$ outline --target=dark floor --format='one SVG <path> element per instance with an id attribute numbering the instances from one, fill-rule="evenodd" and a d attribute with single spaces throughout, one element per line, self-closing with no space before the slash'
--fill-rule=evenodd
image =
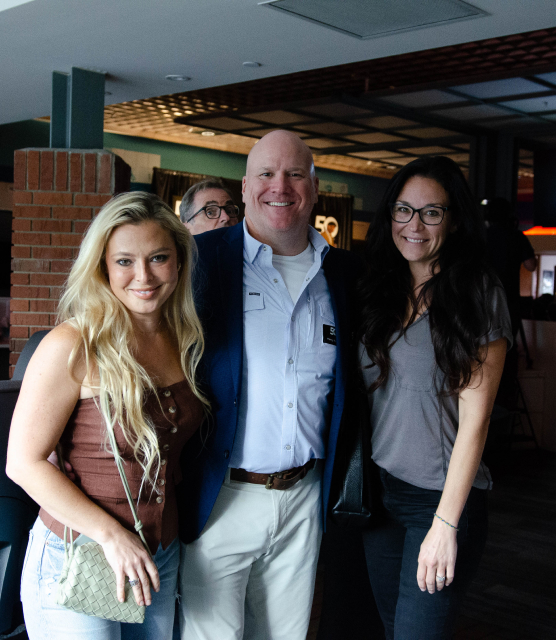
<path id="1" fill-rule="evenodd" d="M 466 598 L 459 620 L 455 640 L 556 640 L 556 547 L 556 454 L 535 450 L 510 451 L 503 450 L 489 456 L 488 462 L 495 483 L 490 496 L 490 525 L 488 542 L 478 574 Z M 311 625 L 307 639 L 316 640 L 319 622 L 322 618 L 327 627 L 319 630 L 318 640 L 380 640 L 382 632 L 372 613 L 372 602 L 368 605 L 361 622 L 357 625 L 352 620 L 358 615 L 344 606 L 344 615 L 349 631 L 345 632 L 329 611 L 321 612 L 323 585 L 323 570 L 318 577 Z M 361 581 L 353 590 L 354 598 L 369 587 Z"/>
<path id="2" fill-rule="evenodd" d="M 490 463 L 495 484 L 490 501 L 490 528 L 487 546 L 478 575 L 466 599 L 457 640 L 472 638 L 520 640 L 542 639 L 551 640 L 556 638 L 556 586 L 554 578 L 556 571 L 556 455 L 540 451 L 526 451 L 498 457 Z"/>
<path id="3" fill-rule="evenodd" d="M 489 538 L 481 566 L 463 607 L 455 640 L 556 640 L 556 555 L 555 551 L 556 531 L 556 454 L 533 450 L 499 452 L 488 460 L 494 480 L 494 487 L 490 497 L 490 527 Z M 321 612 L 324 567 L 320 566 L 318 574 L 311 625 L 307 640 L 316 640 L 320 619 L 326 620 L 328 628 L 320 630 L 319 638 L 325 637 L 336 640 L 380 640 L 381 633 L 370 598 L 367 585 L 356 585 L 356 597 L 361 599 L 361 608 L 365 608 L 365 622 L 355 631 L 351 617 L 333 630 L 329 612 Z M 27 640 L 27 635 L 23 632 L 10 637 L 10 640 Z"/>

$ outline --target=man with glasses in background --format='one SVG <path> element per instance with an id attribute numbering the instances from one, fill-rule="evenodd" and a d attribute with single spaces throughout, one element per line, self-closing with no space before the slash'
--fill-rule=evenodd
<path id="1" fill-rule="evenodd" d="M 216 179 L 206 179 L 193 185 L 185 194 L 180 205 L 180 220 L 193 236 L 219 228 L 229 226 L 234 226 L 238 221 L 239 207 L 233 203 L 233 194 L 223 183 Z"/>

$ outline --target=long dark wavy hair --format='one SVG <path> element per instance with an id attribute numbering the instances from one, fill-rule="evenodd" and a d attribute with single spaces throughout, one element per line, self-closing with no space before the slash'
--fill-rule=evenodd
<path id="1" fill-rule="evenodd" d="M 390 372 L 389 349 L 414 321 L 420 311 L 427 308 L 437 366 L 445 376 L 445 383 L 450 393 L 455 393 L 468 386 L 472 375 L 482 364 L 481 348 L 490 328 L 488 309 L 488 292 L 498 284 L 484 260 L 484 225 L 466 180 L 458 166 L 446 156 L 420 158 L 406 165 L 390 181 L 379 208 L 370 224 L 366 239 L 365 254 L 368 270 L 360 285 L 362 316 L 360 336 L 372 363 L 380 368 L 379 376 L 369 389 L 370 393 L 385 383 Z M 431 266 L 432 277 L 415 292 L 408 263 L 392 240 L 392 222 L 389 205 L 395 202 L 407 181 L 416 176 L 431 178 L 443 187 L 449 197 L 449 210 L 451 229 Z M 412 310 L 407 322 L 408 304 Z"/>

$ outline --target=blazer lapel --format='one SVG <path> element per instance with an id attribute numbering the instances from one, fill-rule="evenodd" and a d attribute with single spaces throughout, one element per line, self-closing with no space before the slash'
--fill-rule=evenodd
<path id="1" fill-rule="evenodd" d="M 349 351 L 350 338 L 351 340 L 349 323 L 347 312 L 348 307 L 347 303 L 344 276 L 341 266 L 335 258 L 334 249 L 331 249 L 325 258 L 323 264 L 323 268 L 329 289 L 336 325 L 336 333 L 338 342 L 337 346 L 338 350 L 336 371 L 337 383 L 340 378 L 341 387 L 343 390 L 346 367 L 346 357 Z"/>
<path id="2" fill-rule="evenodd" d="M 237 224 L 224 235 L 223 240 L 217 250 L 217 255 L 222 315 L 222 329 L 227 332 L 228 342 L 228 350 L 235 393 L 237 398 L 239 397 L 241 376 L 243 345 L 243 224 Z"/>

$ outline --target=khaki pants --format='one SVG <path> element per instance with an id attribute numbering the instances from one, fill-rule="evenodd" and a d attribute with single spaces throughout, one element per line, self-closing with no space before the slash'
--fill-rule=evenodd
<path id="1" fill-rule="evenodd" d="M 181 606 L 180 611 L 181 640 L 305 640 L 309 623 L 319 548 L 322 534 L 321 493 L 322 464 L 317 464 L 304 479 L 285 491 L 267 490 L 265 486 L 231 481 L 228 473 L 206 526 L 199 539 L 188 545 L 182 544 L 180 571 Z"/>

